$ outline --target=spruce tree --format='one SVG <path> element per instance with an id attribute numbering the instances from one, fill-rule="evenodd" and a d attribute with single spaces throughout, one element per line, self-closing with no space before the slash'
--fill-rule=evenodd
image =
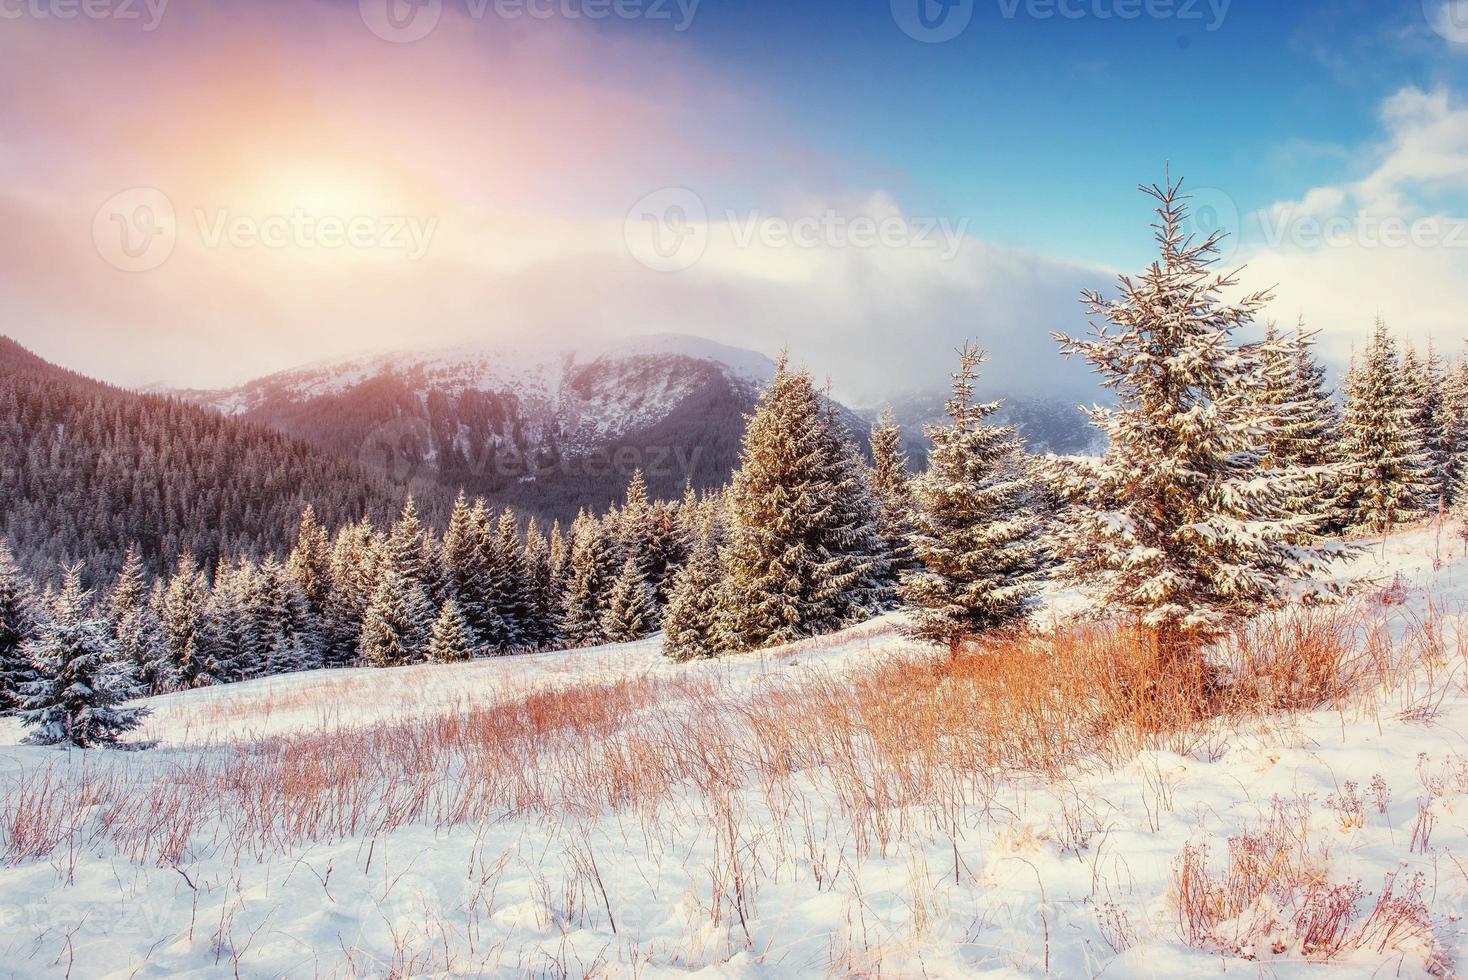
<path id="1" fill-rule="evenodd" d="M 327 666 L 340 667 L 356 662 L 361 657 L 360 640 L 367 607 L 375 591 L 380 569 L 384 562 L 385 546 L 380 536 L 366 518 L 357 523 L 345 526 L 338 531 L 333 546 L 331 562 L 331 573 L 333 601 L 325 628 L 327 639 Z"/>
<path id="2" fill-rule="evenodd" d="M 1221 234 L 1199 241 L 1187 235 L 1187 197 L 1170 181 L 1143 190 L 1158 201 L 1156 235 L 1160 256 L 1140 278 L 1121 277 L 1117 300 L 1085 293 L 1090 312 L 1103 321 L 1088 340 L 1056 335 L 1065 354 L 1086 357 L 1117 400 L 1117 407 L 1092 409 L 1089 416 L 1109 441 L 1094 481 L 1059 526 L 1057 539 L 1066 577 L 1087 584 L 1107 611 L 1133 614 L 1168 656 L 1182 655 L 1230 628 L 1260 608 L 1282 602 L 1291 586 L 1324 569 L 1329 553 L 1297 543 L 1320 527 L 1318 516 L 1289 513 L 1283 502 L 1298 490 L 1302 475 L 1293 468 L 1265 470 L 1260 417 L 1252 403 L 1261 368 L 1254 353 L 1231 342 L 1235 331 L 1251 323 L 1268 302 L 1268 293 L 1252 293 L 1226 304 L 1237 283 L 1233 276 L 1213 273 Z"/>
<path id="3" fill-rule="evenodd" d="M 323 665 L 323 652 L 320 628 L 313 615 L 310 604 L 295 578 L 272 556 L 268 556 L 255 575 L 252 599 L 252 606 L 265 670 L 269 675 L 317 669 Z"/>
<path id="4" fill-rule="evenodd" d="M 427 590 L 432 590 L 436 584 L 429 536 L 420 519 L 414 498 L 410 493 L 406 499 L 403 510 L 389 532 L 386 543 L 386 556 L 403 576 Z"/>
<path id="5" fill-rule="evenodd" d="M 495 523 L 493 533 L 483 542 L 489 572 L 488 581 L 489 594 L 493 599 L 493 609 L 500 622 L 500 631 L 491 644 L 501 652 L 511 652 L 531 645 L 526 629 L 531 615 L 527 576 L 518 530 L 518 522 L 511 510 L 505 509 Z"/>
<path id="6" fill-rule="evenodd" d="M 367 664 L 378 667 L 392 667 L 421 662 L 431 637 L 431 607 L 423 586 L 403 573 L 394 562 L 388 561 L 384 565 L 364 616 L 360 649 Z"/>
<path id="7" fill-rule="evenodd" d="M 913 609 L 911 634 L 926 641 L 944 643 L 956 654 L 963 639 L 1023 622 L 1033 612 L 1051 561 L 1041 542 L 1041 520 L 1014 429 L 987 424 L 1001 406 L 996 402 L 975 404 L 972 400 L 976 373 L 986 356 L 971 344 L 962 349 L 948 407 L 949 424 L 927 429 L 932 444 L 928 469 L 912 482 L 913 509 L 910 543 L 918 567 L 904 574 L 899 594 Z"/>
<path id="8" fill-rule="evenodd" d="M 81 748 L 118 745 L 121 736 L 139 727 L 149 709 L 121 707 L 137 684 L 117 654 L 106 619 L 95 615 L 91 607 L 92 592 L 82 589 L 80 564 L 67 570 L 61 590 L 52 599 L 34 637 L 24 647 L 37 675 L 23 686 L 20 714 L 23 725 L 34 730 L 24 739 L 28 744 L 49 745 L 69 744 Z"/>
<path id="9" fill-rule="evenodd" d="M 1350 472 L 1348 505 L 1354 526 L 1381 533 L 1397 525 L 1421 519 L 1427 514 L 1426 502 L 1430 494 L 1430 459 L 1419 439 L 1413 417 L 1415 410 L 1397 353 L 1396 342 L 1384 322 L 1378 319 L 1371 343 L 1347 383 L 1347 406 L 1343 428 L 1343 454 Z"/>
<path id="10" fill-rule="evenodd" d="M 161 693 L 166 687 L 167 671 L 162 669 L 159 647 L 159 628 L 149 595 L 145 568 L 140 550 L 133 544 L 125 555 L 122 569 L 107 600 L 106 611 L 110 630 L 119 658 L 128 664 L 131 673 L 138 685 L 137 696 L 147 696 Z"/>
<path id="11" fill-rule="evenodd" d="M 1259 364 L 1258 379 L 1252 391 L 1252 407 L 1258 417 L 1262 442 L 1261 466 L 1268 470 L 1297 473 L 1300 478 L 1283 502 L 1286 512 L 1319 515 L 1321 524 L 1313 530 L 1322 533 L 1339 530 L 1343 472 L 1339 459 L 1340 412 L 1325 381 L 1325 370 L 1313 356 L 1314 333 L 1306 331 L 1302 323 L 1291 335 L 1281 335 L 1271 322 L 1264 341 L 1253 349 Z"/>
<path id="12" fill-rule="evenodd" d="M 556 587 L 550 545 L 540 530 L 538 522 L 533 516 L 528 523 L 525 536 L 525 545 L 522 558 L 528 587 L 529 617 L 527 633 L 528 642 L 534 649 L 547 649 L 559 644 L 560 622 L 560 598 Z"/>
<path id="13" fill-rule="evenodd" d="M 177 684 L 186 689 L 210 684 L 209 666 L 205 659 L 207 650 L 205 608 L 210 595 L 210 590 L 192 555 L 183 553 L 163 595 L 159 611 L 161 644 Z"/>
<path id="14" fill-rule="evenodd" d="M 436 621 L 428 649 L 428 658 L 435 663 L 450 663 L 468 661 L 473 655 L 468 625 L 457 603 L 452 597 L 444 602 Z"/>
<path id="15" fill-rule="evenodd" d="M 1460 359 L 1445 375 L 1443 385 L 1442 438 L 1443 459 L 1445 463 L 1449 505 L 1456 510 L 1461 510 L 1464 500 L 1465 482 L 1468 478 L 1468 421 L 1468 360 Z"/>
<path id="16" fill-rule="evenodd" d="M 204 602 L 198 648 L 201 667 L 193 682 L 194 686 L 225 684 L 260 676 L 266 669 L 265 655 L 260 636 L 259 617 L 255 604 L 256 571 L 253 565 L 242 559 L 230 566 L 221 562 L 216 572 L 213 587 Z"/>
<path id="17" fill-rule="evenodd" d="M 31 585 L 15 562 L 8 545 L 0 539 L 0 716 L 13 714 L 19 705 L 22 686 L 35 678 L 34 668 L 25 650 L 27 642 L 36 636 L 37 629 L 35 603 Z"/>
<path id="18" fill-rule="evenodd" d="M 452 511 L 442 544 L 442 560 L 445 597 L 454 599 L 468 626 L 472 647 L 498 647 L 504 632 L 503 624 L 495 610 L 489 564 L 492 553 L 486 544 L 491 536 L 483 500 L 476 501 L 471 508 L 461 490 Z"/>
<path id="19" fill-rule="evenodd" d="M 888 407 L 871 431 L 870 442 L 873 460 L 870 477 L 872 493 L 878 507 L 882 545 L 889 558 L 889 577 L 893 584 L 900 580 L 902 573 L 916 566 L 908 539 L 912 528 L 912 513 L 913 505 L 907 455 L 902 446 L 902 433 Z"/>
<path id="20" fill-rule="evenodd" d="M 596 519 L 583 509 L 573 526 L 570 553 L 566 571 L 562 605 L 562 631 L 565 642 L 573 646 L 594 646 L 606 642 L 604 624 L 613 574 L 611 564 L 613 551 L 607 534 Z"/>
<path id="21" fill-rule="evenodd" d="M 676 573 L 670 599 L 663 618 L 665 636 L 663 654 L 676 661 L 710 658 L 718 652 L 722 571 L 717 552 L 708 535 L 699 536 L 687 561 Z"/>
<path id="22" fill-rule="evenodd" d="M 628 555 L 609 592 L 606 611 L 603 618 L 602 631 L 608 642 L 619 643 L 643 639 L 655 631 L 656 607 L 652 591 L 642 567 L 636 557 Z"/>
<path id="23" fill-rule="evenodd" d="M 724 551 L 727 591 L 719 645 L 732 650 L 753 650 L 840 629 L 885 602 L 885 562 L 877 536 L 876 513 L 859 456 L 827 410 L 808 372 L 791 372 L 782 357 L 775 377 L 747 424 L 738 470 L 730 491 L 728 545 Z"/>
<path id="24" fill-rule="evenodd" d="M 315 646 L 311 653 L 314 668 L 336 663 L 335 640 L 331 624 L 334 617 L 331 566 L 332 544 L 326 529 L 316 519 L 314 509 L 308 506 L 302 516 L 296 544 L 288 557 L 285 568 L 292 584 L 306 604 L 305 616 L 315 637 Z"/>
<path id="25" fill-rule="evenodd" d="M 1410 379 L 1408 383 L 1409 399 L 1414 407 L 1412 422 L 1427 458 L 1428 469 L 1427 474 L 1428 488 L 1425 504 L 1431 512 L 1446 510 L 1452 502 L 1453 484 L 1449 439 L 1445 430 L 1445 383 L 1442 360 L 1429 340 L 1426 358 L 1415 366 L 1404 371 Z"/>

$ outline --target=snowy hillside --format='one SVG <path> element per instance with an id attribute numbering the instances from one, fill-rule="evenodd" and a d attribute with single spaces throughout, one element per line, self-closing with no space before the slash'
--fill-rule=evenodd
<path id="1" fill-rule="evenodd" d="M 944 659 L 903 642 L 890 618 L 796 647 L 680 667 L 661 659 L 653 642 L 466 664 L 294 675 L 155 698 L 148 731 L 160 748 L 135 754 L 19 748 L 14 722 L 0 729 L 0 887 L 4 908 L 0 971 L 20 976 L 681 975 L 799 977 L 832 973 L 949 976 L 1448 975 L 1467 953 L 1468 693 L 1456 618 L 1468 593 L 1468 562 L 1447 530 L 1427 528 L 1375 543 L 1355 565 L 1385 588 L 1350 612 L 1349 692 L 1322 710 L 1217 718 L 1142 746 L 1104 740 L 1052 772 L 1034 761 L 1065 757 L 1026 740 L 1057 732 L 993 733 L 1003 744 L 964 739 L 981 718 L 943 712 L 968 674 L 944 675 Z M 1085 606 L 1083 595 L 1055 595 L 1051 617 Z"/>
<path id="2" fill-rule="evenodd" d="M 222 391 L 175 391 L 176 395 L 240 419 L 272 428 L 386 473 L 397 481 L 437 484 L 450 500 L 459 489 L 547 518 L 571 519 L 582 506 L 603 507 L 622 493 L 634 469 L 642 469 L 655 495 L 678 498 L 688 482 L 701 489 L 722 486 L 735 466 L 745 417 L 774 373 L 774 363 L 765 355 L 685 335 L 657 334 L 578 345 L 484 344 L 437 350 L 387 352 L 305 366 Z M 867 430 L 866 422 L 837 406 L 849 429 L 860 439 Z"/>

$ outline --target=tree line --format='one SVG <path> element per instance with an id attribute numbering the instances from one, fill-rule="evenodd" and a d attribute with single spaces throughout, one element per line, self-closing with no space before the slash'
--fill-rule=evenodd
<path id="1" fill-rule="evenodd" d="M 1237 293 L 1236 274 L 1214 271 L 1219 237 L 1186 237 L 1187 199 L 1178 183 L 1143 188 L 1156 199 L 1158 259 L 1139 276 L 1119 279 L 1115 298 L 1085 294 L 1094 329 L 1084 338 L 1056 335 L 1062 354 L 1089 361 L 1114 403 L 1086 410 L 1107 443 L 1101 458 L 1034 457 L 973 391 L 985 355 L 971 344 L 960 351 L 945 423 L 930 427 L 927 467 L 913 476 L 890 414 L 871 431 L 869 463 L 809 374 L 782 361 L 745 429 L 738 468 L 725 490 L 653 501 L 638 473 L 620 505 L 549 530 L 460 495 L 441 535 L 424 525 L 411 497 L 395 521 L 381 528 L 366 518 L 329 531 L 308 507 L 285 559 L 237 557 L 206 568 L 186 553 L 167 575 L 150 580 L 138 549 L 129 551 L 112 589 L 95 601 L 70 570 L 60 590 L 39 596 L 6 555 L 0 562 L 0 710 L 19 710 L 37 740 L 108 743 L 137 720 L 122 698 L 292 671 L 357 664 L 382 667 L 635 640 L 664 631 L 663 652 L 680 661 L 757 649 L 831 632 L 892 608 L 908 608 L 911 634 L 957 651 L 976 635 L 1025 623 L 1048 579 L 1085 583 L 1107 615 L 1125 617 L 1152 633 L 1166 658 L 1190 655 L 1256 612 L 1312 591 L 1324 599 L 1337 590 L 1325 573 L 1351 549 L 1338 536 L 1387 530 L 1468 501 L 1468 364 L 1405 352 L 1383 323 L 1347 373 L 1338 399 L 1303 327 L 1243 343 L 1235 335 L 1260 317 L 1271 296 Z M 97 691 L 95 713 L 73 702 L 78 686 Z"/>

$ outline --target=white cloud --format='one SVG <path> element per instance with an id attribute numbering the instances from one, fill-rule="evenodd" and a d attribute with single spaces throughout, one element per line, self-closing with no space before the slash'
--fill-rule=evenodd
<path id="1" fill-rule="evenodd" d="M 1385 99 L 1380 110 L 1385 140 L 1357 151 L 1364 175 L 1359 180 L 1312 189 L 1299 200 L 1280 202 L 1244 220 L 1243 242 L 1235 261 L 1248 262 L 1247 283 L 1278 283 L 1273 311 L 1283 322 L 1299 314 L 1321 330 L 1325 352 L 1340 364 L 1367 334 L 1378 311 L 1418 344 L 1432 336 L 1441 348 L 1457 355 L 1468 338 L 1468 109 L 1445 90 L 1426 91 L 1408 87 Z"/>

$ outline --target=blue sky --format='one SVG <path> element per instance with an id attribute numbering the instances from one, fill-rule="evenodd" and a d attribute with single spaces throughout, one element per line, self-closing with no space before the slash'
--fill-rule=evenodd
<path id="1" fill-rule="evenodd" d="M 1120 266 L 1146 259 L 1149 243 L 1137 233 L 1138 181 L 1160 179 L 1164 160 L 1195 184 L 1226 188 L 1245 211 L 1353 177 L 1367 164 L 1359 149 L 1381 137 L 1376 104 L 1404 86 L 1465 88 L 1468 54 L 1433 32 L 1421 0 L 1232 0 L 1220 21 L 1205 1 L 1184 17 L 1120 19 L 1114 0 L 1084 0 L 1069 7 L 1088 14 L 1073 20 L 1029 16 L 1050 7 L 1005 0 L 976 0 L 970 27 L 946 43 L 920 43 L 901 33 L 886 2 L 819 3 L 799 0 L 705 0 L 683 41 L 777 104 L 787 123 L 810 143 L 852 163 L 846 173 L 888 176 L 905 206 L 969 217 L 975 234 L 993 241 Z"/>

